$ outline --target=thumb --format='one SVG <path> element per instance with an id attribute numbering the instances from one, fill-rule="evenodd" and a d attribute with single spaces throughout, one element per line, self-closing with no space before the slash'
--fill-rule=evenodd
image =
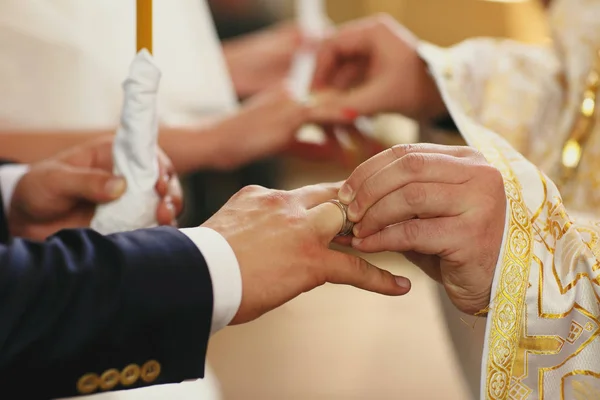
<path id="1" fill-rule="evenodd" d="M 340 231 L 344 223 L 344 217 L 342 212 L 338 206 L 329 202 L 325 202 L 313 208 L 308 211 L 308 220 L 320 239 L 327 243 L 331 242 Z"/>
<path id="2" fill-rule="evenodd" d="M 66 197 L 74 198 L 80 200 L 86 200 L 93 203 L 106 203 L 117 199 L 123 195 L 126 189 L 126 182 L 124 178 L 115 176 L 108 172 L 100 169 L 86 168 L 67 167 L 59 174 L 57 174 L 52 185 L 58 193 Z"/>
<path id="3" fill-rule="evenodd" d="M 326 263 L 326 279 L 329 283 L 350 285 L 357 288 L 381 294 L 394 296 L 407 294 L 411 287 L 411 283 L 406 277 L 395 276 L 389 272 L 376 267 L 363 259 L 352 255 L 339 252 L 332 250 L 328 250 L 328 257 Z"/>

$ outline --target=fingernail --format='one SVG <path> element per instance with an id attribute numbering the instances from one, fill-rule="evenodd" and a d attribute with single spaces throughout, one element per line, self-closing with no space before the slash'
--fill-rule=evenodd
<path id="1" fill-rule="evenodd" d="M 361 224 L 359 223 L 360 224 L 356 224 L 353 228 L 353 233 L 355 237 L 359 237 L 360 236 Z"/>
<path id="2" fill-rule="evenodd" d="M 120 177 L 112 178 L 105 184 L 105 192 L 109 197 L 114 198 L 120 197 L 124 192 L 126 188 L 126 180 Z"/>
<path id="3" fill-rule="evenodd" d="M 363 239 L 361 238 L 354 237 L 352 240 L 352 246 L 355 247 L 360 245 L 363 241 Z"/>
<path id="4" fill-rule="evenodd" d="M 410 281 L 407 278 L 399 276 L 395 276 L 394 278 L 398 286 L 404 289 L 410 289 L 411 285 Z"/>
<path id="5" fill-rule="evenodd" d="M 357 219 L 359 210 L 356 202 L 351 202 L 348 208 L 348 217 L 351 221 L 355 221 Z"/>
<path id="6" fill-rule="evenodd" d="M 345 119 L 351 121 L 353 121 L 358 118 L 359 114 L 357 110 L 350 108 L 346 108 L 342 110 L 342 113 Z"/>
<path id="7" fill-rule="evenodd" d="M 174 217 L 175 212 L 175 208 L 171 198 L 172 197 L 169 196 L 165 197 L 165 203 L 167 208 Z"/>
<path id="8" fill-rule="evenodd" d="M 341 188 L 338 193 L 338 197 L 340 201 L 346 204 L 349 204 L 353 199 L 353 195 L 352 190 L 349 185 L 345 184 L 341 187 Z"/>

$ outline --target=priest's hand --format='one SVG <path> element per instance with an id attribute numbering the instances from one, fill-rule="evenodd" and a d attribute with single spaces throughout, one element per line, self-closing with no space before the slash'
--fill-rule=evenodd
<path id="1" fill-rule="evenodd" d="M 8 216 L 9 226 L 12 235 L 38 240 L 42 240 L 60 229 L 89 227 L 96 205 L 116 200 L 125 192 L 126 184 L 122 178 L 113 175 L 112 148 L 112 137 L 92 141 L 65 151 L 51 158 L 32 165 L 30 170 L 19 181 L 14 191 Z M 173 224 L 183 205 L 181 188 L 170 161 L 164 153 L 159 152 L 159 161 L 160 177 L 155 188 L 161 199 L 157 212 L 157 221 L 162 225 Z"/>
<path id="2" fill-rule="evenodd" d="M 403 295 L 410 290 L 410 282 L 405 278 L 397 277 L 370 264 L 361 258 L 329 249 L 329 244 L 342 227 L 342 214 L 337 206 L 326 201 L 335 197 L 339 185 L 325 184 L 306 187 L 288 192 L 271 190 L 255 186 L 245 188 L 231 198 L 229 202 L 203 225 L 220 233 L 228 242 L 236 255 L 240 267 L 243 287 L 241 305 L 232 323 L 236 324 L 248 322 L 302 294 L 328 282 L 351 285 L 363 289 L 387 295 Z"/>
<path id="3" fill-rule="evenodd" d="M 391 16 L 381 15 L 349 23 L 341 28 L 322 43 L 319 51 L 313 86 L 317 100 L 313 109 L 313 118 L 327 123 L 348 121 L 359 115 L 370 115 L 383 112 L 400 113 L 415 119 L 427 119 L 445 114 L 445 107 L 435 84 L 428 73 L 426 65 L 417 52 L 417 38 L 397 22 Z"/>
<path id="4" fill-rule="evenodd" d="M 505 224 L 506 200 L 502 176 L 498 170 L 488 164 L 481 154 L 469 147 L 429 145 L 405 145 L 392 148 L 370 159 L 354 171 L 339 193 L 340 200 L 349 204 L 349 219 L 356 222 L 352 247 L 364 252 L 398 251 L 402 253 L 431 277 L 443 285 L 455 306 L 463 312 L 475 314 L 488 306 L 494 272 L 500 253 Z"/>

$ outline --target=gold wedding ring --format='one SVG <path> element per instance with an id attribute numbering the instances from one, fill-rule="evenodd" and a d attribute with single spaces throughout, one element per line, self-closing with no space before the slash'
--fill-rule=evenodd
<path id="1" fill-rule="evenodd" d="M 340 210 L 342 214 L 343 222 L 342 226 L 337 236 L 348 236 L 353 232 L 354 223 L 348 220 L 347 214 L 347 210 L 348 206 L 342 203 L 338 200 L 333 199 L 328 201 L 328 202 L 333 204 L 337 206 Z"/>

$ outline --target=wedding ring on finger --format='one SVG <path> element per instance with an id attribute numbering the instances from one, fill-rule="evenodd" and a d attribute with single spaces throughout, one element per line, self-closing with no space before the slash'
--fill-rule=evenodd
<path id="1" fill-rule="evenodd" d="M 348 206 L 342 203 L 338 200 L 333 199 L 328 201 L 328 202 L 333 204 L 337 206 L 340 210 L 342 214 L 343 223 L 341 228 L 337 236 L 348 236 L 353 232 L 354 223 L 348 220 L 347 214 L 347 210 Z"/>

